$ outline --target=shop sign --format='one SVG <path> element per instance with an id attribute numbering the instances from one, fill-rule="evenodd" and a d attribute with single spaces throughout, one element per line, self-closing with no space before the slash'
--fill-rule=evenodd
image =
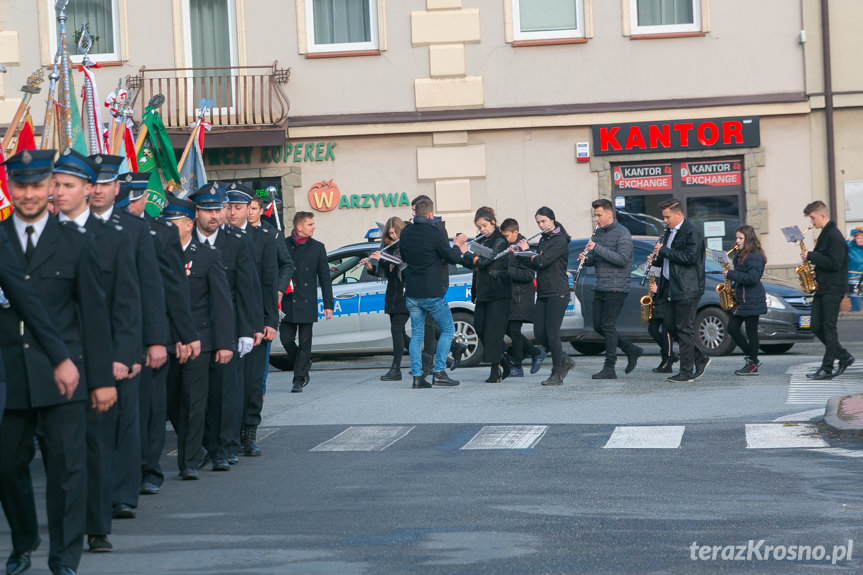
<path id="1" fill-rule="evenodd" d="M 385 207 L 411 206 L 406 192 L 396 193 L 361 194 L 341 195 L 338 187 L 333 180 L 316 182 L 308 191 L 308 200 L 312 209 L 319 212 L 326 212 L 336 209 L 370 208 Z"/>
<path id="2" fill-rule="evenodd" d="M 742 168 L 740 160 L 711 160 L 707 161 L 690 161 L 682 162 L 680 172 L 681 182 L 687 186 L 699 185 L 714 186 L 740 186 L 742 182 Z"/>
<path id="3" fill-rule="evenodd" d="M 288 143 L 282 146 L 273 146 L 258 148 L 217 148 L 205 150 L 204 155 L 206 167 L 261 164 L 262 165 L 282 164 L 289 163 L 335 161 L 335 148 L 338 143 L 334 141 L 304 142 Z"/>
<path id="4" fill-rule="evenodd" d="M 598 125 L 592 126 L 595 155 L 605 155 L 732 148 L 756 147 L 760 145 L 759 117 L 733 117 L 726 118 Z"/>
<path id="5" fill-rule="evenodd" d="M 613 166 L 614 185 L 616 189 L 657 190 L 671 190 L 673 183 L 673 173 L 671 163 L 653 163 L 649 164 Z"/>

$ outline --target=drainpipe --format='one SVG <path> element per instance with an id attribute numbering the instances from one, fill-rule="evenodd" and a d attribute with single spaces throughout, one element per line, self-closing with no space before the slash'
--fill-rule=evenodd
<path id="1" fill-rule="evenodd" d="M 821 0 L 820 5 L 822 32 L 823 75 L 825 104 L 825 117 L 827 145 L 827 165 L 829 204 L 834 220 L 838 219 L 836 185 L 833 104 L 832 73 L 830 49 L 829 16 L 828 0 Z"/>

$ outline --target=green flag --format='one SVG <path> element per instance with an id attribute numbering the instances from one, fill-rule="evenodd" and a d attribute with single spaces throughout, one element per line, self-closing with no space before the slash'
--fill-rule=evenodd
<path id="1" fill-rule="evenodd" d="M 180 177 L 177 171 L 177 161 L 167 133 L 158 111 L 148 106 L 144 113 L 143 122 L 147 129 L 147 139 L 138 156 L 139 171 L 150 173 L 146 211 L 151 216 L 157 217 L 167 203 L 166 187 L 170 189 L 180 189 Z M 163 185 L 160 171 L 167 183 Z"/>
<path id="2" fill-rule="evenodd" d="M 72 134 L 71 141 L 66 143 L 69 147 L 85 156 L 88 155 L 87 136 L 84 130 L 81 120 L 81 116 L 77 100 L 77 93 L 74 84 L 74 78 L 70 68 L 69 78 L 70 92 L 70 110 L 72 130 Z M 60 125 L 60 132 L 63 136 L 62 140 L 65 140 L 65 125 Z M 61 110 L 62 113 L 62 100 L 60 100 Z M 62 122 L 63 115 L 61 113 L 60 120 Z"/>

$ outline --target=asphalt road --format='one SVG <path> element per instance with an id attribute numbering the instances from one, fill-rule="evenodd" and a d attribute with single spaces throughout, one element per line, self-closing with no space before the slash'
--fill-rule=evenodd
<path id="1" fill-rule="evenodd" d="M 171 472 L 160 495 L 141 497 L 138 519 L 114 521 L 113 554 L 84 554 L 81 573 L 441 574 L 496 573 L 860 573 L 863 566 L 863 496 L 860 489 L 863 440 L 835 437 L 813 423 L 831 394 L 863 391 L 863 366 L 853 366 L 841 379 L 812 386 L 803 375 L 818 364 L 820 345 L 802 344 L 786 354 L 764 357 L 761 376 L 746 378 L 732 375 L 742 363 L 740 355 L 715 359 L 701 381 L 683 386 L 670 384 L 650 371 L 659 361 L 656 355 L 645 356 L 633 373 L 614 381 L 593 382 L 588 375 L 600 369 L 602 358 L 575 356 L 577 367 L 562 388 L 541 388 L 548 366 L 536 376 L 485 385 L 486 368 L 456 370 L 461 387 L 411 391 L 409 381 L 380 383 L 387 357 L 315 362 L 310 384 L 302 394 L 290 394 L 290 373 L 270 373 L 260 444 L 264 457 L 243 459 L 227 473 L 203 472 L 200 482 L 184 482 L 174 478 L 173 432 L 162 465 Z M 842 320 L 840 333 L 850 351 L 863 359 L 863 321 Z M 47 542 L 43 479 L 38 462 L 34 464 L 43 534 Z M 34 573 L 47 573 L 45 546 L 34 554 Z M 0 544 L 9 553 L 9 533 L 4 523 Z M 723 560 L 730 553 L 745 560 Z M 809 560 L 788 560 L 799 553 Z"/>

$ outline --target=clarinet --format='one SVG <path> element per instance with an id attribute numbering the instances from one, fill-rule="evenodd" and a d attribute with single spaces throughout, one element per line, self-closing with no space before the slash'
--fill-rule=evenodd
<path id="1" fill-rule="evenodd" d="M 577 284 L 583 267 L 586 260 L 586 256 L 580 262 L 575 274 L 573 285 Z M 597 224 L 592 234 L 588 243 L 593 241 L 596 233 L 601 225 Z M 582 257 L 587 255 L 588 251 L 587 246 L 581 253 Z"/>
<path id="2" fill-rule="evenodd" d="M 493 259 L 493 262 L 501 258 L 510 253 L 515 252 L 518 248 L 517 242 L 508 247 L 504 250 L 497 254 Z M 526 239 L 527 242 L 529 242 L 535 238 L 546 232 L 542 229 L 541 231 Z"/>
<path id="3" fill-rule="evenodd" d="M 642 276 L 641 285 L 643 286 L 647 278 L 650 273 L 650 269 L 652 266 L 654 258 L 654 251 L 651 251 L 648 255 L 646 260 L 645 265 L 644 275 Z M 670 228 L 666 227 L 665 231 L 659 240 L 656 245 L 664 245 L 670 233 Z"/>

